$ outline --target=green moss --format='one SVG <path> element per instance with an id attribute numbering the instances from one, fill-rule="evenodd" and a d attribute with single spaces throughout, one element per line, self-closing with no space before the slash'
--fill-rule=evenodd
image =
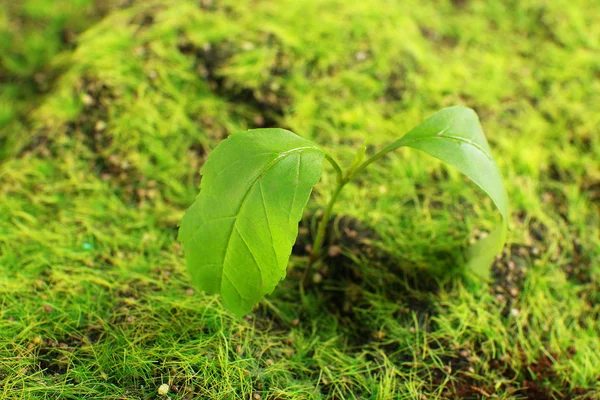
<path id="1" fill-rule="evenodd" d="M 154 398 L 161 383 L 170 384 L 170 398 L 249 398 L 256 393 L 264 398 L 483 398 L 597 398 L 599 368 L 600 174 L 598 50 L 600 34 L 593 18 L 598 8 L 593 1 L 507 3 L 464 1 L 389 3 L 304 0 L 279 2 L 212 1 L 142 2 L 119 9 L 85 3 L 30 1 L 0 9 L 0 184 L 0 378 L 3 398 Z M 492 227 L 494 206 L 458 173 L 417 152 L 402 151 L 369 168 L 360 180 L 346 189 L 337 208 L 337 232 L 331 240 L 342 252 L 319 266 L 323 281 L 305 293 L 298 290 L 308 232 L 304 228 L 286 281 L 247 318 L 237 320 L 223 310 L 218 298 L 192 292 L 176 236 L 176 224 L 197 193 L 199 169 L 207 153 L 228 134 L 255 126 L 285 127 L 324 145 L 348 164 L 363 141 L 372 149 L 397 137 L 440 107 L 461 103 L 477 110 L 506 181 L 513 212 L 509 244 L 493 269 L 494 281 L 488 285 L 467 281 L 459 271 L 470 232 Z M 334 184 L 334 171 L 327 171 L 312 199 L 303 228 L 312 227 Z M 68 29 L 75 40 L 63 42 L 63 29 Z"/>

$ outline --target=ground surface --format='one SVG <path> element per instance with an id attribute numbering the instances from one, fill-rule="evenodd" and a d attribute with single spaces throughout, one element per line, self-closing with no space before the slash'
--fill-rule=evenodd
<path id="1" fill-rule="evenodd" d="M 600 132 L 600 41 L 599 6 L 595 0 L 456 1 L 356 2 L 323 0 L 233 1 L 117 2 L 26 0 L 19 2 L 3 0 L 0 12 L 0 398 L 11 399 L 137 399 L 156 398 L 160 384 L 168 384 L 171 399 L 435 399 L 439 398 L 564 399 L 600 398 Z M 343 193 L 330 234 L 330 256 L 318 268 L 323 280 L 303 294 L 297 289 L 312 227 L 330 193 L 335 177 L 329 169 L 312 196 L 286 280 L 245 319 L 237 319 L 221 307 L 218 297 L 193 293 L 176 238 L 176 224 L 197 193 L 199 168 L 212 148 L 228 134 L 251 127 L 280 126 L 319 142 L 347 164 L 365 139 L 370 152 L 400 135 L 439 108 L 461 103 L 477 110 L 503 175 L 512 204 L 509 243 L 494 268 L 491 285 L 470 282 L 459 272 L 463 252 L 476 231 L 490 228 L 498 217 L 490 201 L 457 172 L 417 152 L 400 151 L 369 170 Z"/>

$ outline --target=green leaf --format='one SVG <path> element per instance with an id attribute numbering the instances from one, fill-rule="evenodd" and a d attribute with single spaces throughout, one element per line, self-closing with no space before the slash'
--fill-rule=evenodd
<path id="1" fill-rule="evenodd" d="M 489 277 L 489 268 L 494 258 L 502 249 L 506 239 L 508 214 L 508 198 L 505 190 L 500 172 L 495 162 L 476 113 L 471 109 L 463 107 L 450 107 L 439 111 L 409 132 L 399 140 L 391 145 L 395 148 L 406 146 L 421 150 L 455 167 L 477 184 L 492 200 L 502 215 L 502 223 L 498 226 L 485 238 L 476 243 L 470 250 L 468 268 L 480 276 Z"/>
<path id="2" fill-rule="evenodd" d="M 184 247 L 187 265 L 196 286 L 209 293 L 220 293 L 226 307 L 240 316 L 248 312 L 266 294 L 271 293 L 280 280 L 284 278 L 290 254 L 298 232 L 298 224 L 313 187 L 320 179 L 324 152 L 313 143 L 283 129 L 258 129 L 232 135 L 219 144 L 210 155 L 202 170 L 202 180 L 199 195 L 183 217 L 179 231 L 179 239 Z"/>

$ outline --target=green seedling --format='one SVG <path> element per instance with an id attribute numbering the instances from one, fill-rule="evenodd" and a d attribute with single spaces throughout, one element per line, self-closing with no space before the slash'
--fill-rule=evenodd
<path id="1" fill-rule="evenodd" d="M 305 274 L 305 281 L 310 276 L 312 263 L 320 257 L 326 228 L 336 201 L 343 187 L 371 164 L 390 152 L 404 146 L 420 150 L 455 167 L 477 184 L 492 200 L 502 215 L 502 222 L 486 237 L 470 248 L 467 268 L 481 276 L 486 276 L 494 257 L 504 246 L 507 230 L 508 200 L 499 169 L 495 163 L 476 114 L 473 110 L 462 107 L 451 107 L 439 111 L 396 141 L 367 159 L 362 147 L 352 166 L 345 171 L 327 152 L 314 143 L 283 129 L 258 129 L 232 135 L 216 147 L 203 167 L 200 193 L 182 219 L 179 231 L 179 239 L 184 247 L 187 265 L 196 286 L 209 293 L 220 293 L 226 307 L 239 316 L 248 313 L 263 296 L 271 292 L 285 276 L 291 250 L 298 233 L 298 225 L 313 187 L 320 179 L 324 159 L 331 163 L 337 174 L 337 185 L 319 223 Z"/>

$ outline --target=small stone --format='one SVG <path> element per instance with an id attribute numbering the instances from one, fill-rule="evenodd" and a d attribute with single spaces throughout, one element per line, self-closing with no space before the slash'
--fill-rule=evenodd
<path id="1" fill-rule="evenodd" d="M 254 393 L 252 397 L 253 400 L 262 400 L 262 398 L 260 394 L 256 393 Z"/>
<path id="2" fill-rule="evenodd" d="M 297 327 L 299 325 L 300 321 L 297 317 L 296 319 L 293 320 L 292 319 L 291 324 L 293 327 Z"/>
<path id="3" fill-rule="evenodd" d="M 409 333 L 414 334 L 416 331 L 415 327 L 412 327 L 412 325 L 409 329 Z"/>
<path id="4" fill-rule="evenodd" d="M 253 43 L 249 41 L 246 41 L 242 43 L 241 48 L 246 51 L 248 51 L 254 49 L 255 47 L 254 43 Z"/>
<path id="5" fill-rule="evenodd" d="M 352 230 L 350 229 L 346 231 L 346 234 L 348 238 L 356 238 L 358 236 L 358 232 L 356 230 Z"/>
<path id="6" fill-rule="evenodd" d="M 517 267 L 516 266 L 515 262 L 511 260 L 511 261 L 508 262 L 508 269 L 511 271 L 515 271 L 513 270 Z"/>
<path id="7" fill-rule="evenodd" d="M 169 391 L 169 385 L 167 384 L 162 384 L 158 389 L 158 395 L 163 396 L 167 395 Z"/>
<path id="8" fill-rule="evenodd" d="M 317 273 L 314 274 L 312 278 L 313 283 L 318 284 L 322 281 L 323 278 L 321 274 L 317 272 Z"/>
<path id="9" fill-rule="evenodd" d="M 280 90 L 281 86 L 278 82 L 272 82 L 269 87 L 270 87 L 271 91 L 277 92 L 276 91 Z"/>
<path id="10" fill-rule="evenodd" d="M 265 124 L 265 120 L 263 116 L 261 115 L 255 115 L 253 119 L 254 124 L 258 126 L 264 126 Z"/>
<path id="11" fill-rule="evenodd" d="M 95 102 L 94 98 L 90 95 L 86 93 L 81 98 L 81 100 L 85 106 L 89 107 L 94 105 L 95 103 Z"/>
<path id="12" fill-rule="evenodd" d="M 386 336 L 385 332 L 379 330 L 373 333 L 373 337 L 378 340 L 380 340 L 386 337 Z"/>
<path id="13" fill-rule="evenodd" d="M 518 296 L 519 292 L 519 290 L 518 289 L 513 287 L 509 289 L 509 293 L 513 298 Z"/>
<path id="14" fill-rule="evenodd" d="M 356 53 L 355 57 L 357 61 L 364 61 L 367 57 L 367 53 L 363 51 L 360 51 Z"/>
<path id="15" fill-rule="evenodd" d="M 186 295 L 189 296 L 193 296 L 195 294 L 195 290 L 192 288 L 187 288 L 185 292 Z"/>
<path id="16" fill-rule="evenodd" d="M 99 120 L 95 122 L 94 128 L 96 132 L 100 132 L 106 129 L 107 123 L 101 120 Z"/>
<path id="17" fill-rule="evenodd" d="M 543 202 L 548 203 L 552 202 L 554 196 L 549 192 L 544 192 L 541 197 Z"/>
<path id="18" fill-rule="evenodd" d="M 333 245 L 329 247 L 328 252 L 329 257 L 335 257 L 339 255 L 340 254 L 342 250 L 340 246 L 336 245 Z"/>
<path id="19" fill-rule="evenodd" d="M 510 311 L 511 316 L 516 317 L 518 317 L 520 313 L 518 309 L 514 308 L 513 307 Z"/>
<path id="20" fill-rule="evenodd" d="M 471 351 L 467 349 L 464 349 L 459 352 L 460 356 L 464 358 L 468 358 L 471 354 Z"/>

